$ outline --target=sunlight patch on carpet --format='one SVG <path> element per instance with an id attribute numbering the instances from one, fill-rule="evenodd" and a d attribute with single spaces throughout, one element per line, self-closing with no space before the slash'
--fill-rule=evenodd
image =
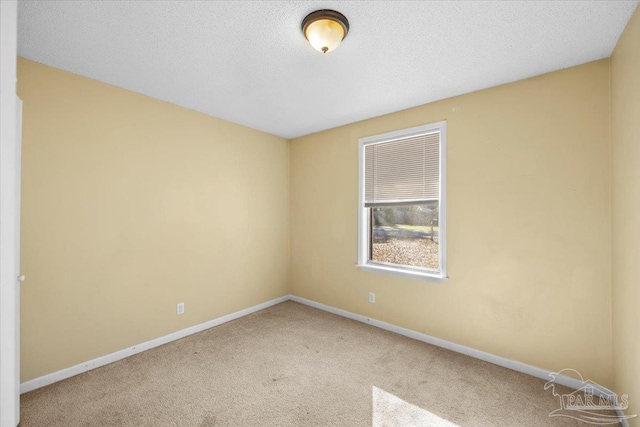
<path id="1" fill-rule="evenodd" d="M 459 426 L 415 405 L 409 403 L 400 398 L 377 387 L 373 386 L 372 391 L 373 409 L 372 413 L 373 418 L 372 423 L 373 427 L 412 426 L 453 427 L 459 427 Z"/>

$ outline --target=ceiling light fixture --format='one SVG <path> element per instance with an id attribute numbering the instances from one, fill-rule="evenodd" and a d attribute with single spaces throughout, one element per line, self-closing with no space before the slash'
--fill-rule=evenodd
<path id="1" fill-rule="evenodd" d="M 302 22 L 302 30 L 306 38 L 314 49 L 324 53 L 330 52 L 337 48 L 340 43 L 347 35 L 349 28 L 349 23 L 346 17 L 337 11 L 331 10 L 318 10 L 307 15 Z"/>

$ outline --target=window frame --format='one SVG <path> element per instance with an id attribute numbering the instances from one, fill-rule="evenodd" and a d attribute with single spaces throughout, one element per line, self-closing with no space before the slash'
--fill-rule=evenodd
<path id="1" fill-rule="evenodd" d="M 447 121 L 441 121 L 428 124 L 361 138 L 359 139 L 358 156 L 359 160 L 358 169 L 358 259 L 357 267 L 365 271 L 416 279 L 438 283 L 448 280 L 447 269 L 447 245 L 446 162 Z M 364 202 L 365 196 L 365 146 L 378 143 L 388 142 L 398 139 L 429 133 L 435 131 L 440 131 L 439 164 L 440 169 L 439 184 L 440 191 L 438 220 L 439 232 L 438 236 L 439 242 L 439 271 L 401 265 L 377 263 L 369 260 L 369 253 L 371 249 L 369 243 L 369 214 Z"/>

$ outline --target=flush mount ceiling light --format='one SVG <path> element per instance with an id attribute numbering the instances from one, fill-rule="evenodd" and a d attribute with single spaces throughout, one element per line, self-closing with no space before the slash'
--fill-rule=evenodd
<path id="1" fill-rule="evenodd" d="M 307 15 L 302 22 L 302 30 L 306 38 L 313 48 L 321 52 L 326 53 L 336 49 L 341 42 L 347 35 L 349 28 L 349 24 L 347 18 L 339 12 L 331 10 L 318 10 Z"/>

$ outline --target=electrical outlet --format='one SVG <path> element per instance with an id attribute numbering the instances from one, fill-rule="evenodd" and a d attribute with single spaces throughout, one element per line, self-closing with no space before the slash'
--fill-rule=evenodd
<path id="1" fill-rule="evenodd" d="M 185 310 L 185 303 L 183 302 L 181 302 L 177 304 L 177 314 L 179 315 L 184 314 Z"/>
<path id="2" fill-rule="evenodd" d="M 369 302 L 371 303 L 375 303 L 375 293 L 371 292 L 369 294 Z"/>

